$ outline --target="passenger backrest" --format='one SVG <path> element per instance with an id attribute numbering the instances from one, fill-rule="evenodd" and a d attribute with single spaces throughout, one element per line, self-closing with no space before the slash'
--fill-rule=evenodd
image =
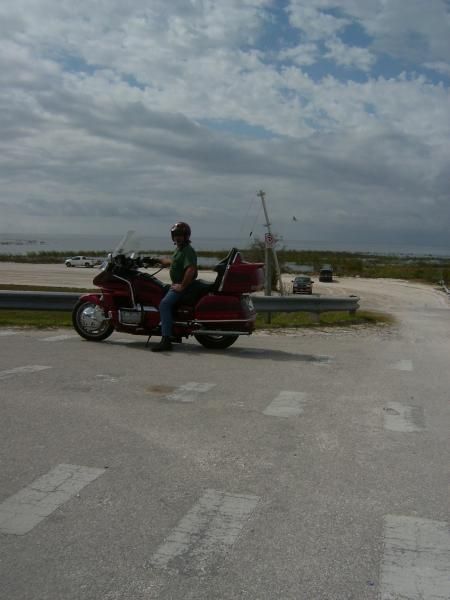
<path id="1" fill-rule="evenodd" d="M 214 269 L 218 274 L 214 283 L 213 290 L 211 291 L 218 291 L 220 287 L 228 265 L 232 263 L 235 257 L 238 252 L 238 248 L 232 248 L 227 256 L 218 263 L 214 268 Z"/>

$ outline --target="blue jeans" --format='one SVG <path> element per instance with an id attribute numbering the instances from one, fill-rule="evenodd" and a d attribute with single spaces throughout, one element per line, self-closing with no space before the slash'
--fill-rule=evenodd
<path id="1" fill-rule="evenodd" d="M 180 299 L 184 292 L 177 292 L 171 289 L 169 290 L 161 301 L 159 307 L 161 322 L 161 330 L 162 336 L 169 337 L 172 335 L 173 316 L 173 310 L 174 306 Z"/>

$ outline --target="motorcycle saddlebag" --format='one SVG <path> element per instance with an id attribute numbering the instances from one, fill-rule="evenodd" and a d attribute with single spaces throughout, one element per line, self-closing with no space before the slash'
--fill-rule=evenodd
<path id="1" fill-rule="evenodd" d="M 208 323 L 215 327 L 219 323 L 224 326 L 226 322 L 232 323 L 235 325 L 254 320 L 256 316 L 252 303 L 248 296 L 241 297 L 224 295 L 219 294 L 217 295 L 209 295 L 202 298 L 195 307 L 195 319 L 200 322 L 207 324 Z"/>

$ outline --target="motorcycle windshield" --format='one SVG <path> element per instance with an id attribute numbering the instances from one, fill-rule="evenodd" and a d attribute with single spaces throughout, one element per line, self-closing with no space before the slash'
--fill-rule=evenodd
<path id="1" fill-rule="evenodd" d="M 134 230 L 129 230 L 123 237 L 115 249 L 112 254 L 113 257 L 120 255 L 130 256 L 133 253 L 137 253 L 140 245 L 139 240 Z"/>

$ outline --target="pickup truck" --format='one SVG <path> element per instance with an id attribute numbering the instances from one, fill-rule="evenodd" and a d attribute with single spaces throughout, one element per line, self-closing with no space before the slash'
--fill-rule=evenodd
<path id="1" fill-rule="evenodd" d="M 65 265 L 68 267 L 94 267 L 98 260 L 83 256 L 75 256 L 65 260 Z"/>

